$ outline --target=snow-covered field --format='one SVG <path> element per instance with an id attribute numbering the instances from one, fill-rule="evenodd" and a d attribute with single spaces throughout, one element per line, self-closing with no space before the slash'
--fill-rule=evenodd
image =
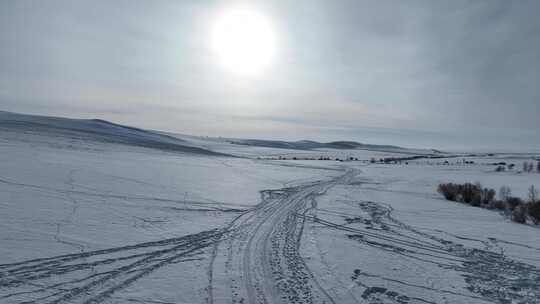
<path id="1" fill-rule="evenodd" d="M 331 149 L 291 150 L 230 144 L 227 140 L 167 135 L 95 121 L 66 120 L 0 113 L 0 303 L 540 303 L 540 230 L 534 226 L 516 224 L 500 213 L 443 200 L 435 188 L 441 182 L 478 182 L 495 189 L 508 184 L 516 195 L 525 198 L 527 189 L 532 184 L 540 186 L 540 174 L 518 172 L 522 161 L 534 157 L 526 154 L 469 158 L 474 164 L 461 164 L 461 158 L 421 159 L 400 164 L 370 164 L 367 159 L 407 156 L 419 151 L 335 150 Z M 318 157 L 322 155 L 342 158 L 357 157 L 359 161 L 346 162 L 307 160 L 267 160 L 279 156 Z M 490 163 L 503 160 L 516 165 L 516 170 L 496 173 Z"/>

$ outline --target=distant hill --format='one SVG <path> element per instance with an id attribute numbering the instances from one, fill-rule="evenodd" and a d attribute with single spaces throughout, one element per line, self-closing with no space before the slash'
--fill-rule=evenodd
<path id="1" fill-rule="evenodd" d="M 203 141 L 194 136 L 176 134 L 143 129 L 122 125 L 99 119 L 78 119 L 22 114 L 0 111 L 0 130 L 43 135 L 43 136 L 69 138 L 86 141 L 110 143 L 149 148 L 173 152 L 177 152 L 216 156 L 233 156 L 228 154 L 216 152 L 220 149 L 207 144 L 211 140 L 207 138 Z M 227 144 L 249 146 L 296 150 L 334 149 L 339 150 L 368 150 L 386 152 L 395 152 L 405 154 L 419 154 L 423 155 L 443 153 L 435 150 L 409 149 L 392 145 L 380 145 L 366 144 L 353 141 L 343 141 L 321 142 L 307 140 L 295 141 L 265 140 L 255 139 L 220 139 Z"/>
<path id="2" fill-rule="evenodd" d="M 263 147 L 300 150 L 310 150 L 323 148 L 338 149 L 358 149 L 381 150 L 406 150 L 406 149 L 398 146 L 388 145 L 379 145 L 365 144 L 352 141 L 337 141 L 324 143 L 306 140 L 289 142 L 289 141 L 268 140 L 246 139 L 240 139 L 236 140 L 231 140 L 232 144 Z"/>
<path id="3" fill-rule="evenodd" d="M 57 117 L 30 115 L 0 111 L 0 130 L 21 132 L 91 141 L 143 147 L 167 151 L 219 156 L 226 155 L 197 147 L 193 146 L 183 140 L 157 132 L 121 125 L 98 119 L 73 119 Z"/>

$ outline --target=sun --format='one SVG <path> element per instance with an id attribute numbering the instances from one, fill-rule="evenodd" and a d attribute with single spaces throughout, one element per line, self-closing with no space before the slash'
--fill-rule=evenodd
<path id="1" fill-rule="evenodd" d="M 224 12 L 218 17 L 214 26 L 212 34 L 212 45 L 221 62 L 226 69 L 234 74 L 243 75 L 254 75 L 260 72 L 271 63 L 274 54 L 275 42 L 274 32 L 268 19 L 263 15 L 252 9 L 246 8 L 235 8 Z"/>

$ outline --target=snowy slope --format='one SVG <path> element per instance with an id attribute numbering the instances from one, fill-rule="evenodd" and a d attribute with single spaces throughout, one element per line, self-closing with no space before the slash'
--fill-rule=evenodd
<path id="1" fill-rule="evenodd" d="M 540 228 L 513 223 L 501 213 L 443 200 L 434 190 L 439 182 L 480 182 L 488 187 L 511 186 L 515 195 L 523 197 L 529 184 L 540 185 L 540 174 L 526 174 L 515 171 L 496 173 L 492 165 L 493 157 L 476 157 L 474 165 L 459 163 L 457 159 L 419 159 L 406 164 L 371 164 L 367 161 L 268 160 L 267 155 L 354 155 L 363 158 L 404 155 L 399 153 L 364 150 L 320 149 L 308 150 L 282 149 L 231 144 L 228 140 L 184 136 L 179 139 L 162 134 L 100 121 L 51 118 L 2 113 L 0 128 L 0 303 L 388 303 L 540 303 Z M 514 162 L 532 157 L 507 155 L 494 158 Z M 216 157 L 207 150 L 250 157 Z M 155 143 L 173 145 L 175 149 L 156 149 Z M 187 152 L 180 147 L 198 148 Z"/>
<path id="2" fill-rule="evenodd" d="M 360 143 L 353 141 L 336 141 L 323 143 L 311 140 L 291 141 L 270 140 L 252 139 L 229 139 L 230 143 L 237 145 L 241 145 L 279 149 L 300 150 L 332 149 L 341 150 L 365 150 L 386 152 L 390 152 L 410 154 L 434 154 L 433 150 L 410 149 L 389 145 L 376 145 Z"/>
<path id="3" fill-rule="evenodd" d="M 438 156 L 451 155 L 443 152 L 427 149 L 417 149 L 405 148 L 388 145 L 377 145 L 363 144 L 345 141 L 326 143 L 321 143 L 307 140 L 294 142 L 284 141 L 260 140 L 217 137 L 197 136 L 172 133 L 162 133 L 164 134 L 175 137 L 203 148 L 223 153 L 246 157 L 287 157 L 314 158 L 325 157 L 345 159 L 349 157 L 354 157 L 364 160 L 370 160 L 370 158 L 400 157 L 417 156 Z"/>
<path id="4" fill-rule="evenodd" d="M 21 133 L 27 133 L 39 135 L 66 138 L 77 140 L 128 145 L 157 149 L 165 151 L 191 153 L 207 155 L 219 155 L 221 154 L 194 146 L 180 139 L 170 136 L 136 128 L 116 124 L 102 120 L 96 119 L 73 119 L 54 117 L 27 115 L 0 111 L 0 131 L 9 131 Z"/>

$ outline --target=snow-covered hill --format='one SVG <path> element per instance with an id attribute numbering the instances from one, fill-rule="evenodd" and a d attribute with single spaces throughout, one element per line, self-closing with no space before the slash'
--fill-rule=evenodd
<path id="1" fill-rule="evenodd" d="M 121 125 L 98 119 L 74 119 L 55 117 L 29 115 L 0 111 L 0 131 L 7 131 L 68 139 L 126 145 L 157 149 L 165 151 L 189 153 L 208 155 L 224 155 L 198 147 L 192 145 L 187 142 L 177 138 L 152 131 Z"/>
<path id="2" fill-rule="evenodd" d="M 229 139 L 230 144 L 280 149 L 299 150 L 323 150 L 327 149 L 338 150 L 363 150 L 383 152 L 405 154 L 429 155 L 433 154 L 437 154 L 441 152 L 435 150 L 425 149 L 412 149 L 389 145 L 382 145 L 368 144 L 351 141 L 318 142 L 309 140 L 293 141 L 267 140 L 253 139 Z"/>
<path id="3" fill-rule="evenodd" d="M 439 159 L 425 158 L 407 162 L 371 163 L 368 159 L 408 154 L 357 149 L 320 148 L 309 150 L 239 145 L 225 139 L 174 135 L 122 126 L 98 120 L 79 120 L 0 113 L 0 303 L 300 303 L 382 303 L 403 304 L 438 303 L 540 303 L 540 231 L 536 226 L 516 224 L 499 212 L 444 200 L 435 190 L 440 182 L 480 182 L 489 189 L 509 185 L 516 196 L 524 197 L 530 184 L 540 185 L 540 174 L 519 172 L 518 168 L 496 173 L 493 161 L 513 163 L 533 159 L 532 155 L 502 155 Z M 312 157 L 322 154 L 361 157 L 359 161 L 344 162 L 294 158 L 278 160 L 266 156 L 274 154 Z M 213 151 L 247 157 L 216 157 Z"/>

